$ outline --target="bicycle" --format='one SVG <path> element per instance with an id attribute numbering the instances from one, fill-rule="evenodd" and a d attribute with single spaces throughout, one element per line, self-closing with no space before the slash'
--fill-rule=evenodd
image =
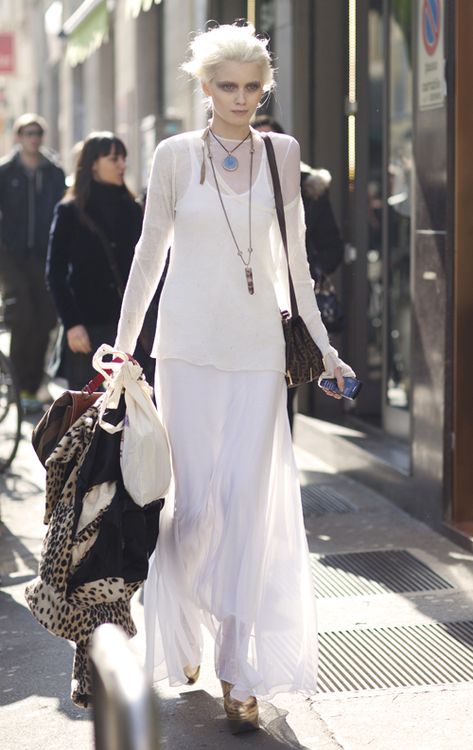
<path id="1" fill-rule="evenodd" d="M 0 350 L 0 474 L 6 471 L 12 463 L 16 455 L 21 440 L 23 412 L 20 397 L 20 393 L 10 359 L 4 352 Z M 4 319 L 0 302 L 0 332 L 5 333 Z"/>

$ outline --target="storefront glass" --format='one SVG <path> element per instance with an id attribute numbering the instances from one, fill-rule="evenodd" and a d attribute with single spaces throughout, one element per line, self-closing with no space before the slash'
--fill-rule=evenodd
<path id="1" fill-rule="evenodd" d="M 387 345 L 386 401 L 389 406 L 407 410 L 409 406 L 410 378 L 410 247 L 411 225 L 412 132 L 413 124 L 412 102 L 413 98 L 412 83 L 412 15 L 411 0 L 391 0 L 389 20 L 389 103 L 388 134 L 387 197 Z"/>
<path id="2" fill-rule="evenodd" d="M 367 186 L 368 202 L 368 240 L 367 263 L 368 297 L 367 369 L 369 380 L 377 384 L 376 391 L 379 401 L 381 394 L 383 351 L 383 325 L 384 305 L 383 282 L 383 146 L 384 138 L 383 97 L 383 83 L 385 75 L 384 27 L 382 5 L 382 0 L 370 0 L 368 23 L 368 81 L 369 103 L 368 160 L 368 182 Z"/>

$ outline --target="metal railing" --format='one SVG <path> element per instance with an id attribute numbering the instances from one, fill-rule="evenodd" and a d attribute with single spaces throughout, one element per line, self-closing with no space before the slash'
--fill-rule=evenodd
<path id="1" fill-rule="evenodd" d="M 93 705 L 95 740 L 95 750 L 159 750 L 158 717 L 156 704 L 150 683 L 131 648 L 125 635 L 121 629 L 111 624 L 104 624 L 94 632 L 90 653 L 93 683 Z"/>

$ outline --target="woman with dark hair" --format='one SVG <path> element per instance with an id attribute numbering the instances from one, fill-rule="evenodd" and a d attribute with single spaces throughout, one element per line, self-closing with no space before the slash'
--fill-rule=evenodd
<path id="1" fill-rule="evenodd" d="M 121 299 L 132 261 L 135 247 L 141 232 L 143 214 L 140 206 L 124 182 L 127 152 L 124 143 L 111 132 L 94 132 L 86 138 L 77 159 L 74 180 L 65 197 L 56 207 L 51 229 L 46 270 L 46 279 L 65 332 L 65 346 L 57 374 L 65 376 L 71 389 L 80 389 L 93 375 L 92 354 L 101 343 L 114 343 L 120 311 Z M 147 358 L 138 344 L 137 356 L 145 367 Z"/>

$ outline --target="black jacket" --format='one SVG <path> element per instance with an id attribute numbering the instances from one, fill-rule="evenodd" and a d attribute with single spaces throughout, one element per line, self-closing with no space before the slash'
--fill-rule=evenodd
<path id="1" fill-rule="evenodd" d="M 342 261 L 344 250 L 344 244 L 334 215 L 329 196 L 330 174 L 325 170 L 313 170 L 308 167 L 308 171 L 301 171 L 301 185 L 307 231 L 306 236 L 306 246 L 311 275 L 316 280 L 333 273 Z"/>
<path id="2" fill-rule="evenodd" d="M 74 201 L 64 201 L 56 206 L 50 237 L 46 269 L 46 281 L 54 300 L 60 318 L 66 330 L 76 325 L 116 324 L 119 318 L 121 301 L 104 247 L 98 235 L 81 221 Z M 143 213 L 140 205 L 130 197 L 125 187 L 93 182 L 90 197 L 86 207 L 86 212 L 105 235 L 112 247 L 122 280 L 122 286 L 125 287 L 134 253 L 134 249 L 141 233 Z"/>
<path id="3" fill-rule="evenodd" d="M 48 245 L 48 238 L 54 207 L 64 194 L 65 180 L 63 171 L 43 154 L 38 168 L 33 171 L 27 170 L 21 161 L 19 151 L 0 161 L 0 201 L 1 223 L 1 243 L 4 251 L 20 259 L 31 253 L 44 262 Z"/>

